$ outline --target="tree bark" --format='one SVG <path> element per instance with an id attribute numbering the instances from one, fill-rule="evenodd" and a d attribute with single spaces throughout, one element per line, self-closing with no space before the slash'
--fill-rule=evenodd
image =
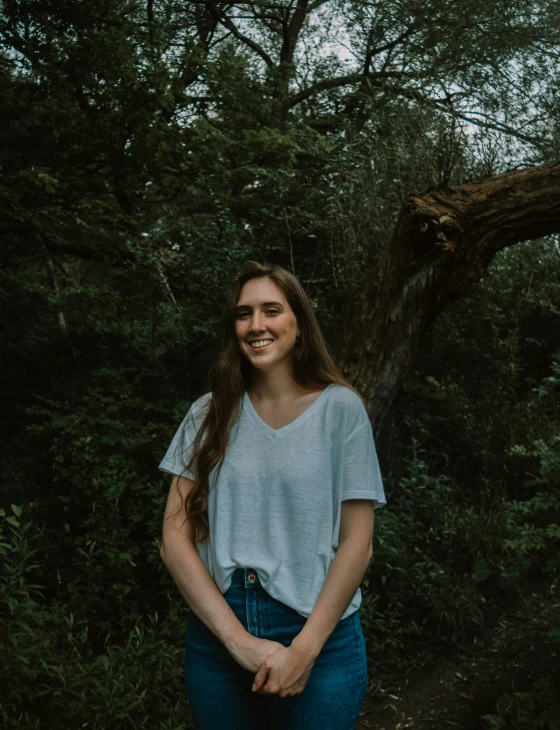
<path id="1" fill-rule="evenodd" d="M 378 434 L 405 375 L 419 349 L 422 336 L 427 327 L 449 302 L 459 297 L 475 282 L 479 280 L 498 251 L 513 244 L 560 232 L 560 162 L 510 172 L 452 188 L 432 190 L 421 194 L 411 194 L 403 206 L 396 228 L 380 258 L 351 302 L 345 320 L 349 323 L 337 345 L 337 360 L 347 380 L 359 390 L 368 404 L 374 433 Z"/>

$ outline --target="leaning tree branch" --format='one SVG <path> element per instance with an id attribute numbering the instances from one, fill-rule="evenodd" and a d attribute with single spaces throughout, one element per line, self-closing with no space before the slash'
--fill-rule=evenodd
<path id="1" fill-rule="evenodd" d="M 406 373 L 419 349 L 422 336 L 428 326 L 449 302 L 459 297 L 482 276 L 497 253 L 508 246 L 560 232 L 560 162 L 508 172 L 497 176 L 450 188 L 432 190 L 408 196 L 393 234 L 376 265 L 368 274 L 364 284 L 349 304 L 348 326 L 338 344 L 338 361 L 346 378 L 361 392 L 368 403 L 374 431 L 378 433 Z"/>

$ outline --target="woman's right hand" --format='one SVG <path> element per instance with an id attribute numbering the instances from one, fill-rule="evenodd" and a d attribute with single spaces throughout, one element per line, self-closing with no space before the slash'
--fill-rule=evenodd
<path id="1" fill-rule="evenodd" d="M 247 632 L 235 643 L 227 648 L 238 664 L 252 673 L 256 674 L 264 662 L 269 656 L 280 648 L 284 648 L 282 644 L 278 642 L 256 637 Z"/>

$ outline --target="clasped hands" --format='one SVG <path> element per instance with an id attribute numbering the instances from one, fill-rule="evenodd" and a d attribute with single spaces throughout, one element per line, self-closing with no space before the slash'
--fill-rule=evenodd
<path id="1" fill-rule="evenodd" d="M 252 690 L 261 694 L 277 694 L 282 697 L 300 694 L 304 689 L 312 669 L 315 659 L 311 652 L 295 642 L 287 648 L 278 642 L 258 638 L 247 633 L 241 646 L 229 651 L 240 665 L 252 672 L 256 672 Z"/>

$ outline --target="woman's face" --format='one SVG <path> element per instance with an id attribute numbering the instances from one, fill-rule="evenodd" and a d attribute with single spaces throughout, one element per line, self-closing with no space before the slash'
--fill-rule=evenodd
<path id="1" fill-rule="evenodd" d="M 235 332 L 241 351 L 253 366 L 259 369 L 268 370 L 290 358 L 299 330 L 296 317 L 281 289 L 272 281 L 265 277 L 250 279 L 242 288 L 236 307 Z"/>

